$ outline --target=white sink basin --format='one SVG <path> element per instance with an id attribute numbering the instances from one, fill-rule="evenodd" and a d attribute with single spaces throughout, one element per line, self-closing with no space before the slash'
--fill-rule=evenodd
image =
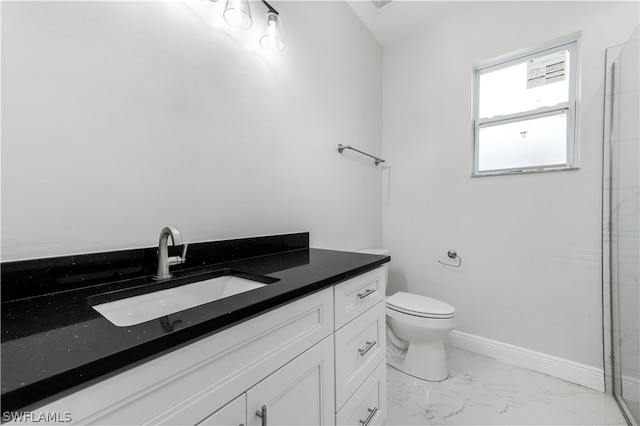
<path id="1" fill-rule="evenodd" d="M 262 287 L 266 284 L 231 275 L 225 275 L 219 277 L 158 291 L 91 306 L 115 325 L 121 327 L 131 326 L 155 319 L 244 292 Z"/>

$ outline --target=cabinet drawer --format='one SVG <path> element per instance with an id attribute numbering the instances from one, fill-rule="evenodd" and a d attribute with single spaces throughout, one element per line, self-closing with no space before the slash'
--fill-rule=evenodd
<path id="1" fill-rule="evenodd" d="M 381 425 L 386 417 L 387 409 L 386 380 L 386 362 L 381 362 L 363 384 L 336 415 L 336 425 L 365 426 Z"/>
<path id="2" fill-rule="evenodd" d="M 346 325 L 335 333 L 336 370 L 336 406 L 338 410 L 374 370 L 379 363 L 385 359 L 386 351 L 385 304 L 379 303 Z"/>
<path id="3" fill-rule="evenodd" d="M 337 330 L 364 312 L 378 303 L 384 300 L 385 296 L 386 278 L 385 267 L 380 267 L 374 270 L 353 278 L 335 286 L 334 290 L 335 302 L 335 329 Z"/>

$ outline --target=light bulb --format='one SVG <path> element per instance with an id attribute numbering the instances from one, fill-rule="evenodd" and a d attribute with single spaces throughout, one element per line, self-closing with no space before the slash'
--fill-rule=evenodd
<path id="1" fill-rule="evenodd" d="M 267 12 L 267 27 L 260 39 L 260 44 L 265 50 L 274 52 L 282 50 L 284 45 L 282 36 L 281 25 L 278 14 L 272 11 Z"/>

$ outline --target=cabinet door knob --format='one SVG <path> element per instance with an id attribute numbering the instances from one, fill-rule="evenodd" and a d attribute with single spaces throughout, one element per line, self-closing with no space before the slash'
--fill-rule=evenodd
<path id="1" fill-rule="evenodd" d="M 267 426 L 267 407 L 266 405 L 262 405 L 261 409 L 256 411 L 256 417 L 257 415 L 260 419 L 261 417 L 261 426 Z"/>
<path id="2" fill-rule="evenodd" d="M 361 293 L 358 293 L 357 296 L 361 299 L 363 299 L 372 294 L 377 290 L 373 289 L 366 289 L 365 292 Z"/>
<path id="3" fill-rule="evenodd" d="M 362 425 L 363 426 L 367 426 L 371 421 L 377 412 L 378 410 L 378 408 L 376 407 L 372 409 L 370 408 L 367 409 L 369 413 L 368 417 L 364 420 L 359 420 L 359 421 Z"/>
<path id="4" fill-rule="evenodd" d="M 358 353 L 359 352 L 361 356 L 363 356 L 376 345 L 377 342 L 375 340 L 373 341 L 366 341 L 367 346 L 363 349 L 358 349 Z"/>

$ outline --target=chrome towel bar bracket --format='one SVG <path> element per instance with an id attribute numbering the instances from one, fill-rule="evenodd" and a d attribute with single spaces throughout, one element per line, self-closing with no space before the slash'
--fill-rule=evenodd
<path id="1" fill-rule="evenodd" d="M 349 149 L 374 159 L 374 162 L 376 166 L 383 162 L 385 162 L 385 160 L 374 156 L 362 151 L 352 147 L 349 145 L 343 146 L 342 144 L 338 144 L 338 152 L 341 153 L 346 149 Z"/>

